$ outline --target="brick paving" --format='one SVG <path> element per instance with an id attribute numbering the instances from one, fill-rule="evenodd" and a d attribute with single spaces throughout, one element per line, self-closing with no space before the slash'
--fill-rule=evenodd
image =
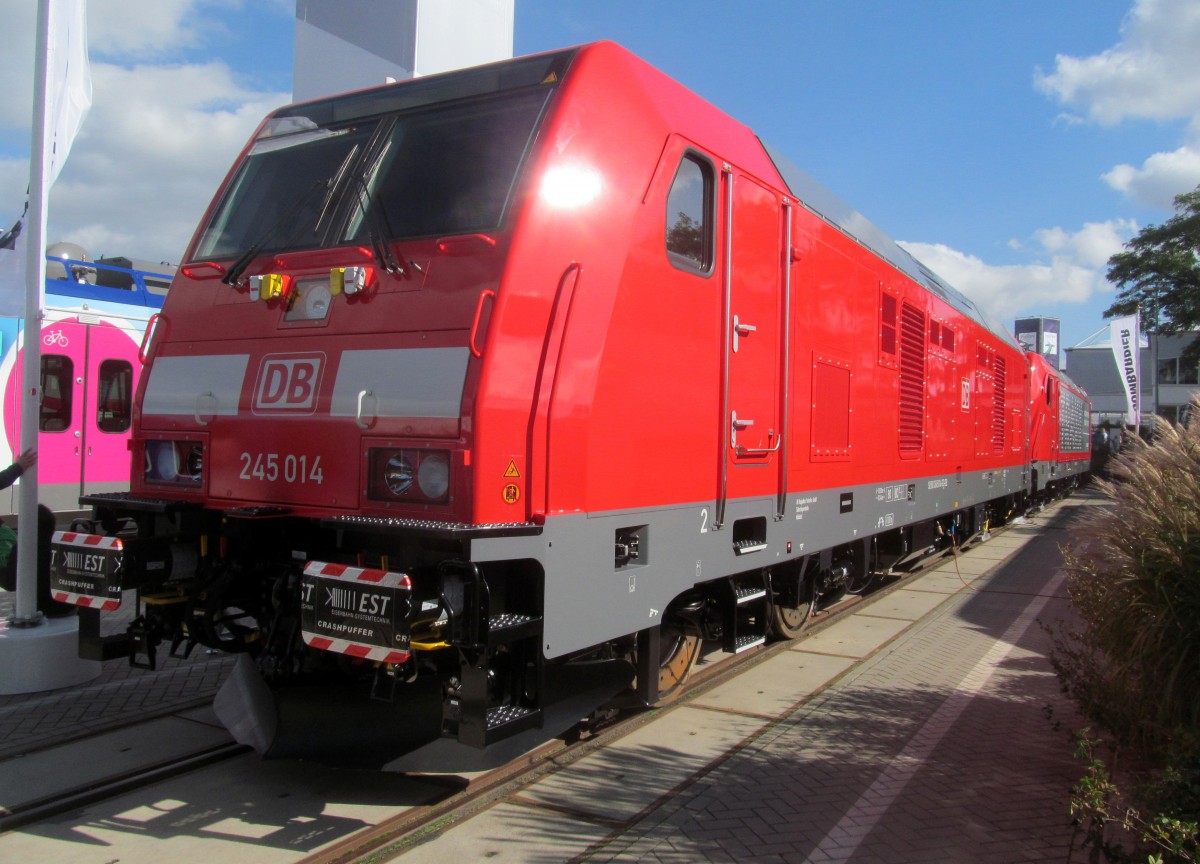
<path id="1" fill-rule="evenodd" d="M 1074 835 L 1067 810 L 1069 789 L 1081 773 L 1072 758 L 1068 730 L 1082 725 L 1062 693 L 1046 659 L 1050 639 L 1039 623 L 1068 614 L 1053 530 L 1051 536 L 1020 551 L 974 590 L 963 591 L 798 710 L 778 722 L 725 762 L 573 860 L 593 862 L 887 862 L 1021 862 L 1070 860 Z"/>
<path id="2" fill-rule="evenodd" d="M 136 722 L 210 703 L 234 663 L 235 657 L 210 654 L 198 646 L 187 659 L 170 658 L 161 653 L 155 672 L 130 667 L 126 659 L 107 660 L 102 664 L 100 677 L 86 684 L 39 693 L 0 696 L 0 759 L 9 758 L 97 733 L 124 727 Z M 14 593 L 0 590 L 0 617 L 11 616 L 15 601 Z"/>

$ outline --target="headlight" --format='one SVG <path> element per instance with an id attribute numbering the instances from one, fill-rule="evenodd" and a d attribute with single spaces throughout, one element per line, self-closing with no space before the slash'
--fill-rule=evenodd
<path id="1" fill-rule="evenodd" d="M 417 477 L 419 489 L 424 496 L 432 500 L 440 500 L 445 497 L 449 489 L 449 467 L 448 460 L 438 452 L 428 456 L 421 461 Z"/>
<path id="2" fill-rule="evenodd" d="M 444 503 L 448 500 L 451 483 L 450 474 L 450 455 L 448 451 L 418 448 L 371 448 L 368 452 L 368 463 L 370 475 L 368 482 L 368 496 L 374 500 L 397 501 L 417 503 Z"/>
<path id="3" fill-rule="evenodd" d="M 201 442 L 173 440 L 146 441 L 145 450 L 144 479 L 146 483 L 168 484 L 180 486 L 199 486 L 202 481 L 203 459 L 203 447 Z"/>
<path id="4" fill-rule="evenodd" d="M 402 452 L 398 452 L 388 459 L 384 469 L 383 478 L 387 489 L 393 496 L 402 496 L 408 493 L 412 485 L 414 473 L 411 465 Z"/>

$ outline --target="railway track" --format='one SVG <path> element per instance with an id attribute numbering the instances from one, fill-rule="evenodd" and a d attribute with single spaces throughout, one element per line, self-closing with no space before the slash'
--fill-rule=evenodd
<path id="1" fill-rule="evenodd" d="M 944 563 L 949 553 L 928 558 L 918 568 L 902 574 L 879 575 L 870 594 L 846 596 L 818 612 L 798 640 L 773 642 L 758 650 L 730 656 L 712 648 L 705 652 L 679 698 L 665 707 L 623 712 L 618 716 L 584 724 L 565 740 L 555 739 L 501 767 L 469 778 L 465 783 L 445 784 L 445 793 L 428 804 L 410 808 L 353 833 L 302 858 L 304 864 L 346 864 L 376 860 L 398 853 L 436 832 L 605 747 L 668 712 L 678 710 L 717 685 L 739 675 L 818 634 L 851 613 L 886 598 L 921 573 Z M 169 779 L 216 765 L 248 752 L 248 748 L 227 741 L 201 746 L 142 766 L 67 786 L 0 811 L 0 833 L 8 832 L 89 805 L 145 788 Z"/>
<path id="2" fill-rule="evenodd" d="M 160 781 L 221 762 L 247 752 L 251 748 L 232 742 L 200 747 L 184 755 L 177 755 L 129 770 L 74 785 L 34 799 L 0 809 L 0 833 L 4 833 L 71 810 L 149 786 Z"/>

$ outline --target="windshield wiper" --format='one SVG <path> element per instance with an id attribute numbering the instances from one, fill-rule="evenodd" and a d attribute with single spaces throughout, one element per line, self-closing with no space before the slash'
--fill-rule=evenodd
<path id="1" fill-rule="evenodd" d="M 407 267 L 393 256 L 386 240 L 391 237 L 392 231 L 386 212 L 371 192 L 368 183 L 360 174 L 355 176 L 361 193 L 354 196 L 368 223 L 368 237 L 374 254 L 381 267 L 391 275 L 408 276 Z M 422 270 L 415 262 L 410 262 L 413 269 Z"/>
<path id="2" fill-rule="evenodd" d="M 221 281 L 233 287 L 239 287 L 241 283 L 240 277 L 270 240 L 274 237 L 285 220 L 302 211 L 322 188 L 326 191 L 312 229 L 314 234 L 318 234 L 323 223 L 337 197 L 337 191 L 342 185 L 350 166 L 358 152 L 358 145 L 354 145 L 348 152 L 335 172 L 326 179 L 317 181 L 294 206 L 287 208 L 262 236 L 244 252 L 230 267 Z M 288 244 L 296 235 L 300 225 L 284 238 L 284 245 Z"/>

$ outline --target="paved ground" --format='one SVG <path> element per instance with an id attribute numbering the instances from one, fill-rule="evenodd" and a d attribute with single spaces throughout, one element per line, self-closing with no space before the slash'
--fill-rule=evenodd
<path id="1" fill-rule="evenodd" d="M 753 672 L 668 713 L 642 732 L 573 765 L 466 821 L 403 851 L 404 862 L 467 860 L 546 862 L 979 862 L 1069 861 L 1074 837 L 1067 810 L 1069 789 L 1080 773 L 1071 756 L 1069 730 L 1080 725 L 1045 660 L 1050 640 L 1040 623 L 1067 615 L 1059 548 L 1075 508 L 1098 502 L 1082 498 L 1007 533 L 757 667 Z"/>
<path id="2" fill-rule="evenodd" d="M 1066 614 L 1058 548 L 1071 514 L 1098 501 L 1082 496 L 903 585 L 889 595 L 680 706 L 657 712 L 641 728 L 606 749 L 570 764 L 449 829 L 416 837 L 394 851 L 408 864 L 445 861 L 856 862 L 1015 862 L 1072 859 L 1066 796 L 1080 771 L 1071 758 L 1067 730 L 1079 725 L 1047 664 L 1048 637 L 1039 625 Z M 352 774 L 354 790 L 340 790 L 327 773 L 247 758 L 244 791 L 260 805 L 244 836 L 204 824 L 180 821 L 156 844 L 125 847 L 144 839 L 135 831 L 98 844 L 80 841 L 82 826 L 112 824 L 141 799 L 113 801 L 61 817 L 49 825 L 0 838 L 0 847 L 20 859 L 93 862 L 159 860 L 167 842 L 174 860 L 302 861 L 321 844 L 296 846 L 288 831 L 331 813 L 369 826 L 393 810 L 401 777 L 384 782 Z M 73 758 L 45 748 L 103 729 L 124 729 L 150 715 L 175 712 L 209 701 L 230 666 L 229 659 L 198 653 L 187 661 L 165 660 L 159 673 L 132 670 L 122 661 L 107 661 L 100 678 L 85 686 L 50 693 L 0 697 L 0 757 L 37 753 L 52 761 Z M 196 777 L 145 794 L 183 803 L 199 796 Z M 250 778 L 286 777 L 286 791 L 260 798 Z M 199 812 L 228 816 L 225 805 L 209 803 Z M 268 819 L 267 804 L 290 809 Z M 0 592 L 0 616 L 12 598 Z"/>
<path id="3" fill-rule="evenodd" d="M 234 658 L 210 654 L 198 646 L 187 660 L 173 659 L 160 655 L 158 670 L 154 672 L 129 667 L 128 660 L 110 660 L 102 664 L 100 677 L 83 685 L 38 693 L 0 696 L 0 760 L 102 731 L 123 728 L 139 720 L 210 703 L 232 664 Z M 12 615 L 15 594 L 0 590 L 0 619 Z M 118 612 L 115 619 L 105 629 L 124 626 Z"/>

